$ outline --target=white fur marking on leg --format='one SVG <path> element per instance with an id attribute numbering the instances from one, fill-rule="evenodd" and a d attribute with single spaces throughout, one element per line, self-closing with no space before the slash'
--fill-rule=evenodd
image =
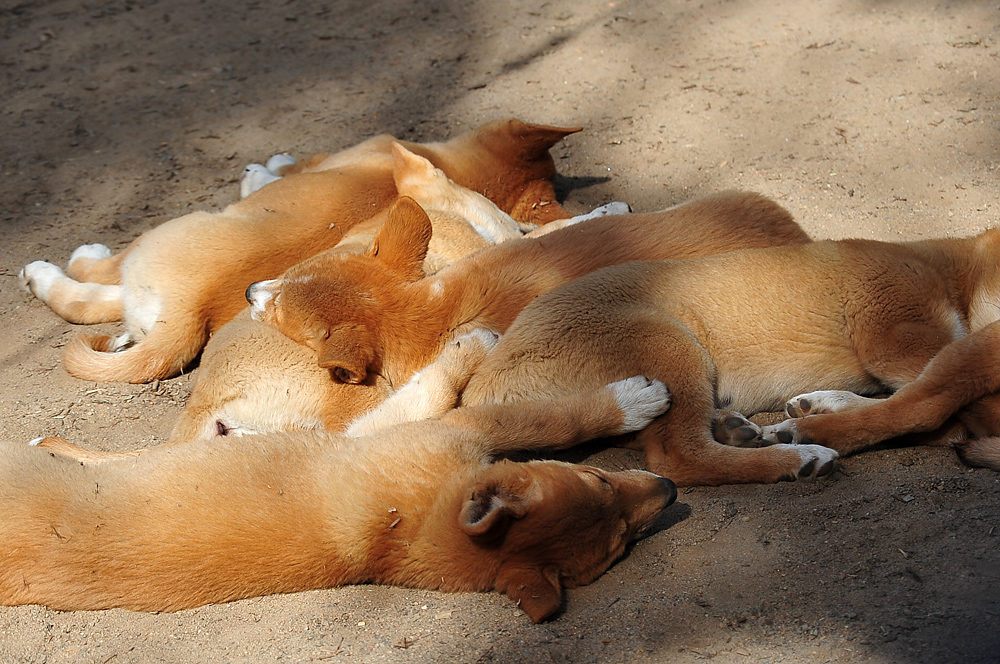
<path id="1" fill-rule="evenodd" d="M 60 279 L 68 279 L 61 268 L 45 261 L 35 261 L 25 266 L 19 273 L 19 278 L 21 285 L 43 301 L 47 302 L 53 285 Z"/>
<path id="2" fill-rule="evenodd" d="M 627 202 L 615 201 L 610 203 L 600 206 L 587 213 L 575 216 L 570 219 L 571 224 L 590 219 L 611 215 L 623 215 L 632 213 L 632 208 Z"/>
<path id="3" fill-rule="evenodd" d="M 822 390 L 799 395 L 786 402 L 786 411 L 792 418 L 825 413 L 835 413 L 870 404 L 879 400 L 861 396 L 849 391 L 831 390 Z M 803 401 L 808 402 L 808 407 L 803 405 Z"/>
<path id="4" fill-rule="evenodd" d="M 619 433 L 626 433 L 640 430 L 646 426 L 654 419 L 668 410 L 670 403 L 670 394 L 667 388 L 660 380 L 650 380 L 643 376 L 637 376 L 613 383 L 608 386 L 613 392 L 617 401 L 625 416 L 622 426 Z"/>
<path id="5" fill-rule="evenodd" d="M 68 263 L 71 264 L 78 258 L 87 258 L 99 260 L 111 257 L 113 254 L 109 247 L 105 245 L 96 243 L 92 244 L 82 245 L 72 252 Z"/>
<path id="6" fill-rule="evenodd" d="M 565 219 L 556 220 L 543 225 L 527 233 L 526 237 L 536 238 L 561 229 L 587 220 L 605 216 L 611 214 L 625 214 L 631 212 L 631 208 L 627 203 L 619 202 L 613 202 L 597 208 L 589 213 Z"/>
<path id="7" fill-rule="evenodd" d="M 801 460 L 800 471 L 810 463 L 814 463 L 810 477 L 815 477 L 818 472 L 828 464 L 834 461 L 839 455 L 835 450 L 819 445 L 792 445 L 780 444 L 774 446 L 778 448 L 791 450 L 798 454 Z"/>
<path id="8" fill-rule="evenodd" d="M 241 178 L 240 185 L 240 194 L 241 198 L 245 198 L 268 184 L 282 178 L 275 175 L 264 166 L 259 164 L 250 164 L 245 169 Z"/>
<path id="9" fill-rule="evenodd" d="M 279 171 L 282 167 L 295 164 L 298 160 L 290 155 L 282 153 L 280 154 L 275 154 L 267 160 L 265 167 L 271 174 L 280 177 Z"/>

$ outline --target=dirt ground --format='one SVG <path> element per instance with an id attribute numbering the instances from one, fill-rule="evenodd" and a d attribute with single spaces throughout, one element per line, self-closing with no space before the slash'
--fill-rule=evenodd
<path id="1" fill-rule="evenodd" d="M 54 433 L 98 447 L 123 448 L 163 441 L 190 391 L 192 375 L 144 386 L 83 383 L 60 367 L 60 348 L 78 331 L 19 288 L 16 273 L 31 259 L 65 260 L 80 243 L 103 242 L 116 249 L 165 220 L 198 209 L 215 210 L 236 199 L 242 166 L 282 150 L 300 154 L 343 147 L 381 131 L 412 139 L 438 139 L 501 116 L 587 128 L 554 148 L 567 207 L 578 212 L 617 198 L 645 211 L 725 188 L 755 189 L 781 201 L 816 238 L 856 236 L 892 240 L 969 235 L 997 223 L 1000 73 L 997 0 L 957 2 L 828 0 L 669 0 L 431 1 L 0 0 L 2 290 L 0 294 L 0 436 L 17 441 Z M 592 586 L 570 591 L 563 614 L 535 626 L 504 595 L 452 595 L 368 586 L 263 598 L 163 615 L 113 611 L 66 613 L 39 607 L 0 608 L 0 660 L 7 662 L 535 662 L 999 662 L 1000 653 L 1000 478 L 992 471 L 968 469 L 945 449 L 885 449 L 843 460 L 830 478 L 811 483 L 684 490 L 658 530 Z M 613 468 L 640 464 L 624 451 L 593 449 L 576 456 Z"/>

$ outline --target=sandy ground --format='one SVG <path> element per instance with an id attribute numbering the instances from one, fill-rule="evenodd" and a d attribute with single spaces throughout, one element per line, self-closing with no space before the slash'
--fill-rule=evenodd
<path id="1" fill-rule="evenodd" d="M 299 154 L 347 146 L 380 131 L 411 139 L 440 139 L 499 116 L 587 128 L 554 148 L 567 206 L 578 212 L 617 198 L 646 211 L 728 187 L 761 191 L 788 206 L 815 237 L 866 237 L 893 240 L 971 234 L 998 222 L 998 6 L 990 2 L 731 0 L 372 1 L 0 0 L 2 290 L 0 294 L 0 435 L 17 441 L 55 433 L 96 446 L 125 448 L 164 440 L 191 387 L 191 375 L 146 386 L 83 383 L 60 368 L 60 348 L 78 331 L 18 288 L 16 272 L 31 259 L 62 261 L 80 244 L 98 241 L 117 249 L 164 220 L 198 209 L 216 210 L 235 199 L 242 166 L 281 150 Z M 814 483 L 693 489 L 683 492 L 662 526 L 594 585 L 570 592 L 562 615 L 535 626 L 505 597 L 494 594 L 451 595 L 367 586 L 257 599 L 159 616 L 115 611 L 62 613 L 39 607 L 0 608 L 0 662 L 270 662 L 274 661 L 539 662 L 1000 662 L 1000 481 L 994 472 L 965 468 L 948 449 L 886 449 L 843 460 L 832 477 Z M 590 450 L 589 461 L 617 468 L 640 463 L 621 451 Z"/>

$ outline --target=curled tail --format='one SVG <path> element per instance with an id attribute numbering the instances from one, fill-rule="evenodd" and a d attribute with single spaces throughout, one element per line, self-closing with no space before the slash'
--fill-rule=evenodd
<path id="1" fill-rule="evenodd" d="M 78 378 L 99 382 L 116 382 L 144 383 L 177 375 L 194 359 L 207 340 L 207 334 L 180 334 L 163 324 L 156 326 L 148 336 L 131 346 L 117 351 L 114 339 L 106 335 L 82 335 L 69 342 L 64 350 L 63 359 L 66 370 Z"/>
<path id="2" fill-rule="evenodd" d="M 994 437 L 972 439 L 955 445 L 961 459 L 969 466 L 989 468 L 1000 472 L 1000 438 Z"/>

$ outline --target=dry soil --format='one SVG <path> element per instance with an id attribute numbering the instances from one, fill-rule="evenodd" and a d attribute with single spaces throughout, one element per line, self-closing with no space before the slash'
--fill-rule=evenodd
<path id="1" fill-rule="evenodd" d="M 993 1 L 731 0 L 429 0 L 244 0 L 0 0 L 0 234 L 0 335 L 0 436 L 17 441 L 54 433 L 95 446 L 122 448 L 162 442 L 190 390 L 191 375 L 143 386 L 80 382 L 60 367 L 61 346 L 81 330 L 62 321 L 17 286 L 17 270 L 33 259 L 63 262 L 80 243 L 102 242 L 118 250 L 146 229 L 192 210 L 218 210 L 236 197 L 242 166 L 283 150 L 297 154 L 336 149 L 383 131 L 408 139 L 440 139 L 499 116 L 587 128 L 554 148 L 565 205 L 578 212 L 617 198 L 646 211 L 725 188 L 755 189 L 781 201 L 816 238 L 855 236 L 891 240 L 970 235 L 998 222 L 999 6 Z M 535 626 L 501 594 L 450 595 L 366 586 L 263 598 L 163 615 L 113 611 L 62 613 L 35 606 L 0 609 L 0 661 L 9 662 L 536 662 L 1000 662 L 1000 482 L 995 472 L 965 468 L 947 449 L 885 449 L 842 460 L 833 476 L 811 483 L 684 490 L 657 533 L 639 543 L 611 571 L 589 587 L 570 591 L 562 615 Z M 589 450 L 585 458 L 614 468 L 641 463 L 622 451 Z"/>

